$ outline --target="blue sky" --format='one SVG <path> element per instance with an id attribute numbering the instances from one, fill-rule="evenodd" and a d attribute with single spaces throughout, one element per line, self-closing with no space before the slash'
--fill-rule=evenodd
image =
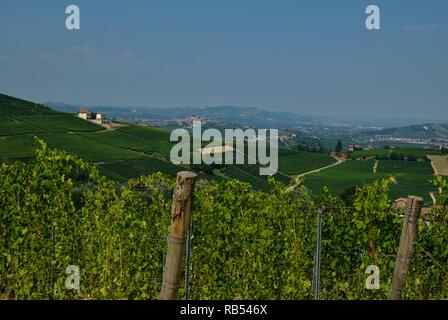
<path id="1" fill-rule="evenodd" d="M 211 0 L 107 1 L 1 0 L 0 5 L 0 92 L 38 101 L 60 101 L 76 104 L 89 104 L 147 106 L 208 106 L 231 105 L 257 107 L 268 110 L 292 111 L 300 114 L 363 118 L 415 118 L 448 119 L 448 0 L 396 0 L 392 1 L 334 0 Z M 368 4 L 377 4 L 381 10 L 382 31 L 369 31 L 364 28 L 365 9 Z M 81 31 L 65 30 L 65 7 L 75 3 L 81 8 Z"/>

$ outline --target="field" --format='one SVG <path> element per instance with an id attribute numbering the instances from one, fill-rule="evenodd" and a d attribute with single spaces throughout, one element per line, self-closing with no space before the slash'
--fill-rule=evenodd
<path id="1" fill-rule="evenodd" d="M 6 163 L 18 160 L 27 161 L 31 160 L 35 157 L 36 137 L 45 141 L 49 147 L 59 149 L 78 156 L 100 166 L 101 172 L 113 179 L 124 180 L 159 171 L 174 177 L 178 171 L 185 170 L 185 168 L 171 164 L 168 160 L 171 144 L 169 140 L 170 133 L 162 130 L 130 125 L 114 131 L 105 130 L 100 126 L 91 123 L 78 118 L 74 115 L 54 111 L 41 105 L 36 104 L 0 94 L 0 162 Z"/>
<path id="2" fill-rule="evenodd" d="M 33 160 L 36 143 L 35 136 L 44 140 L 50 147 L 66 151 L 98 165 L 103 174 L 120 181 L 159 171 L 174 177 L 177 172 L 188 168 L 174 165 L 168 160 L 172 145 L 169 131 L 141 126 L 130 125 L 113 130 L 105 130 L 101 127 L 80 119 L 73 115 L 57 112 L 40 105 L 6 96 L 0 94 L 0 162 L 9 162 L 17 160 L 28 161 Z M 427 200 L 433 188 L 428 181 L 432 175 L 430 162 L 390 161 L 379 160 L 376 174 L 373 169 L 375 160 L 349 161 L 328 169 L 306 176 L 304 184 L 317 194 L 324 185 L 328 187 L 333 194 L 341 194 L 350 186 L 363 184 L 392 175 L 396 176 L 398 183 L 392 187 L 391 193 L 392 197 L 402 197 L 411 194 L 421 195 Z M 282 148 L 278 148 L 279 164 L 278 173 L 273 177 L 287 186 L 294 176 L 335 163 L 335 159 L 327 154 L 298 151 Z M 259 176 L 259 165 L 232 165 L 223 167 L 217 176 L 200 175 L 210 180 L 229 179 L 237 179 L 248 182 L 256 189 L 268 191 L 269 185 L 265 176 Z M 437 153 L 437 150 L 431 150 L 407 148 L 393 149 L 392 151 L 406 156 L 411 155 L 424 159 L 427 153 Z M 369 151 L 356 151 L 354 155 L 369 157 L 381 156 L 386 158 L 392 150 L 378 149 Z"/>
<path id="3" fill-rule="evenodd" d="M 334 167 L 309 175 L 304 178 L 304 184 L 315 193 L 319 193 L 323 186 L 327 186 L 332 193 L 337 195 L 342 194 L 344 190 L 352 186 L 371 182 L 377 179 L 378 175 L 373 172 L 374 160 L 369 160 L 363 161 L 359 160 L 349 160 Z"/>
<path id="4" fill-rule="evenodd" d="M 435 189 L 430 182 L 433 177 L 433 171 L 429 162 L 423 161 L 418 162 L 383 160 L 378 161 L 377 173 L 374 173 L 373 168 L 375 160 L 349 160 L 339 165 L 305 177 L 305 185 L 315 193 L 319 192 L 323 186 L 327 186 L 332 193 L 336 195 L 340 195 L 348 188 L 355 185 L 361 185 L 372 182 L 376 180 L 392 176 L 396 178 L 397 184 L 393 185 L 391 189 L 390 194 L 393 199 L 410 195 L 415 195 L 423 197 L 426 203 L 430 203 L 431 199 L 429 193 Z"/>
<path id="5" fill-rule="evenodd" d="M 430 203 L 430 199 L 429 192 L 437 191 L 430 181 L 433 177 L 433 170 L 430 163 L 426 161 L 413 162 L 403 161 L 379 161 L 377 172 L 382 175 L 391 175 L 395 177 L 398 183 L 391 187 L 390 195 L 394 199 L 402 197 L 406 197 L 409 195 L 415 195 L 423 197 L 426 203 Z"/>
<path id="6" fill-rule="evenodd" d="M 42 115 L 38 116 L 18 116 L 14 118 L 14 119 L 23 123 L 30 126 L 38 128 L 46 132 L 55 133 L 78 132 L 82 132 L 97 131 L 102 130 L 102 127 L 98 125 L 89 122 L 78 118 L 73 115 Z"/>
<path id="7" fill-rule="evenodd" d="M 147 175 L 158 172 L 163 172 L 174 178 L 178 172 L 185 170 L 185 168 L 178 166 L 174 165 L 170 162 L 157 159 L 151 157 L 147 157 L 139 160 L 132 160 L 118 161 L 99 165 L 100 167 L 105 169 L 118 175 L 126 179 L 137 178 L 142 175 Z"/>
<path id="8" fill-rule="evenodd" d="M 0 94 L 0 115 L 1 119 L 13 116 L 22 115 L 28 115 L 32 116 L 37 115 L 50 115 L 63 114 L 59 112 L 35 103 L 30 102 L 16 98 Z"/>
<path id="9" fill-rule="evenodd" d="M 279 148 L 279 171 L 288 175 L 297 175 L 322 167 L 335 163 L 336 161 L 334 158 L 326 154 L 309 152 L 300 151 L 296 151 L 285 149 Z"/>
<path id="10" fill-rule="evenodd" d="M 365 157 L 363 158 L 378 157 L 389 157 L 391 153 L 401 154 L 405 157 L 412 155 L 418 158 L 423 159 L 429 154 L 440 154 L 440 150 L 436 149 L 410 148 L 398 148 L 394 149 L 384 149 L 362 150 L 358 150 L 353 152 L 354 156 L 357 158 Z"/>
<path id="11" fill-rule="evenodd" d="M 31 158 L 35 156 L 36 141 L 32 135 L 25 135 L 10 137 L 0 136 L 0 162 L 5 162 L 8 160 L 18 160 L 22 158 Z"/>
<path id="12" fill-rule="evenodd" d="M 169 157 L 170 152 L 172 147 L 172 143 L 170 143 L 170 132 L 160 129 L 151 128 L 140 126 L 129 126 L 118 129 L 118 131 L 129 135 L 131 141 L 137 138 L 141 139 L 149 145 L 144 148 L 148 148 L 148 152 L 155 152 L 163 155 Z"/>
<path id="13" fill-rule="evenodd" d="M 226 177 L 232 179 L 237 179 L 249 183 L 253 188 L 257 190 L 268 191 L 270 188 L 268 181 L 268 176 L 259 176 L 259 165 L 250 165 L 246 164 L 244 165 L 233 165 L 227 166 L 220 172 Z M 286 185 L 290 184 L 292 178 L 278 171 L 274 176 L 277 181 L 281 182 Z"/>
<path id="14" fill-rule="evenodd" d="M 162 130 L 150 128 L 143 128 L 143 130 L 136 126 L 130 126 L 121 128 L 115 131 L 103 131 L 91 133 L 80 133 L 81 136 L 106 144 L 118 147 L 148 154 L 160 154 L 168 158 L 172 145 L 169 141 L 169 133 L 165 132 L 161 133 Z"/>
<path id="15" fill-rule="evenodd" d="M 39 134 L 38 136 L 42 139 L 52 148 L 63 150 L 76 155 L 94 163 L 134 159 L 142 159 L 146 157 L 143 154 L 99 142 L 95 140 L 86 138 L 77 134 Z"/>
<path id="16" fill-rule="evenodd" d="M 230 166 L 226 168 L 226 169 L 222 171 L 224 175 L 228 178 L 233 179 L 237 179 L 249 183 L 255 190 L 269 191 L 270 187 L 267 181 L 263 179 L 258 175 L 251 174 L 245 170 L 243 166 L 233 165 L 235 166 Z"/>
<path id="17" fill-rule="evenodd" d="M 29 133 L 40 133 L 45 132 L 45 130 L 26 123 L 19 121 L 15 119 L 0 119 L 0 136 L 4 136 L 21 135 Z"/>
<path id="18" fill-rule="evenodd" d="M 431 155 L 427 156 L 429 157 L 436 173 L 440 175 L 447 176 L 448 176 L 448 156 L 444 155 Z"/>

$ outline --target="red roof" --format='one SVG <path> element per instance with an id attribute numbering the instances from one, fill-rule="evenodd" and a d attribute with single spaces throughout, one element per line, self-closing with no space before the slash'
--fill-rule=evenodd
<path id="1" fill-rule="evenodd" d="M 91 113 L 91 111 L 86 109 L 81 109 L 77 112 L 80 113 Z"/>

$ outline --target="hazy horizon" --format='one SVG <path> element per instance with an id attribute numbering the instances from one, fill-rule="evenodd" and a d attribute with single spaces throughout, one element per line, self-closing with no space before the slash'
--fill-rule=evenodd
<path id="1" fill-rule="evenodd" d="M 196 0 L 186 1 L 151 1 L 127 3 L 120 1 L 73 1 L 81 10 L 81 31 L 65 30 L 65 7 L 69 4 L 43 0 L 33 4 L 23 0 L 4 0 L 0 5 L 0 18 L 4 26 L 0 31 L 2 42 L 0 49 L 0 92 L 38 102 L 59 101 L 70 104 L 161 107 L 204 106 L 231 106 L 252 107 L 273 112 L 284 111 L 306 116 L 318 116 L 371 121 L 375 119 L 418 119 L 441 121 L 448 118 L 448 78 L 448 43 L 447 2 L 442 0 L 422 1 L 326 1 L 235 1 L 203 2 Z M 381 8 L 381 30 L 366 30 L 364 23 L 366 16 L 365 9 L 371 3 Z"/>
<path id="2" fill-rule="evenodd" d="M 271 112 L 290 113 L 301 116 L 319 119 L 334 120 L 350 122 L 350 121 L 357 122 L 368 123 L 385 122 L 415 124 L 422 124 L 431 122 L 434 123 L 448 123 L 448 118 L 444 119 L 439 118 L 435 119 L 436 118 L 414 117 L 416 118 L 408 117 L 364 117 L 352 117 L 352 118 L 344 116 L 331 116 L 322 114 L 318 115 L 310 113 L 310 114 L 301 113 L 295 110 L 291 111 L 285 110 L 270 110 L 249 106 L 226 105 L 206 106 L 141 106 L 136 105 L 132 106 L 128 105 L 115 105 L 97 104 L 91 105 L 80 103 L 69 103 L 62 101 L 39 101 L 40 103 L 47 104 L 50 106 L 56 104 L 62 104 L 67 106 L 83 108 L 82 107 L 94 109 L 97 108 L 147 108 L 160 110 L 167 109 L 196 108 L 194 109 L 207 108 L 221 108 L 225 107 L 248 108 L 254 108 L 263 111 Z"/>

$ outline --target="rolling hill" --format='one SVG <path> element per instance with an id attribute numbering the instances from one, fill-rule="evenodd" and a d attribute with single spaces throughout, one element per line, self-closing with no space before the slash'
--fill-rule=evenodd
<path id="1" fill-rule="evenodd" d="M 33 159 L 36 145 L 36 138 L 42 139 L 51 147 L 69 152 L 96 164 L 105 175 L 118 180 L 123 180 L 158 171 L 174 176 L 180 171 L 185 170 L 184 167 L 173 165 L 168 159 L 171 144 L 169 140 L 169 133 L 163 130 L 140 127 L 131 125 L 113 130 L 107 130 L 100 126 L 78 118 L 72 114 L 63 113 L 38 104 L 4 95 L 0 95 L 0 162 L 23 161 L 29 161 Z"/>
<path id="2" fill-rule="evenodd" d="M 184 166 L 174 165 L 169 160 L 170 151 L 173 145 L 169 140 L 170 132 L 165 130 L 130 124 L 111 130 L 107 130 L 100 126 L 78 118 L 73 114 L 52 110 L 46 106 L 0 94 L 0 162 L 23 161 L 33 161 L 37 138 L 44 140 L 50 147 L 66 151 L 76 155 L 97 165 L 103 174 L 113 179 L 123 180 L 157 172 L 162 172 L 171 176 L 175 176 L 177 172 L 187 169 L 197 171 L 200 176 L 209 180 L 231 179 L 235 178 L 250 183 L 255 189 L 268 190 L 267 178 L 258 176 L 258 165 L 227 166 L 221 171 L 213 170 L 219 174 L 213 175 L 212 170 L 205 170 Z M 290 175 L 300 174 L 306 171 L 334 161 L 334 159 L 324 154 L 313 153 L 281 149 L 279 153 L 280 159 L 279 168 L 288 174 L 280 172 L 274 177 L 285 184 L 290 183 L 291 179 Z"/>
<path id="3" fill-rule="evenodd" d="M 96 165 L 105 176 L 118 181 L 123 181 L 156 172 L 161 172 L 173 177 L 180 171 L 188 169 L 198 172 L 202 178 L 212 181 L 218 181 L 222 179 L 236 179 L 247 182 L 255 189 L 269 192 L 270 186 L 266 177 L 259 176 L 259 165 L 227 165 L 214 167 L 200 166 L 182 166 L 172 164 L 168 158 L 173 144 L 169 141 L 170 131 L 131 124 L 112 129 L 106 129 L 100 126 L 78 118 L 73 114 L 53 110 L 43 105 L 0 94 L 0 162 L 25 161 L 32 161 L 35 155 L 36 137 L 42 139 L 51 147 L 66 151 L 82 158 Z M 362 161 L 347 161 L 347 162 L 305 177 L 305 186 L 317 194 L 325 184 L 335 194 L 340 194 L 350 186 L 363 184 L 394 174 L 398 179 L 398 184 L 391 189 L 391 197 L 402 197 L 412 193 L 423 197 L 429 201 L 429 193 L 433 188 L 429 182 L 433 174 L 429 162 L 410 163 L 398 161 L 380 160 L 374 173 L 374 160 Z M 324 153 L 299 151 L 279 148 L 279 172 L 273 177 L 287 186 L 295 176 L 336 163 L 335 159 Z M 412 153 L 423 158 L 428 151 L 420 148 L 421 154 L 412 149 Z M 385 150 L 374 150 L 370 152 L 385 152 Z"/>

